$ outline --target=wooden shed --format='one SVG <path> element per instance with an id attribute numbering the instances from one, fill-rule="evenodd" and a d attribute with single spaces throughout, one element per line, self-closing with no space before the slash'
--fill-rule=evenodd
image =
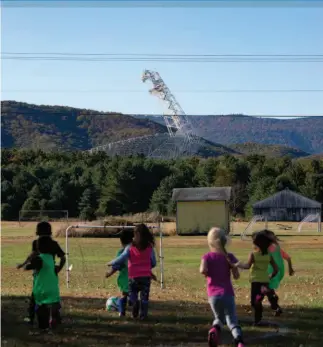
<path id="1" fill-rule="evenodd" d="M 290 190 L 287 187 L 286 189 L 275 194 L 274 195 L 256 203 L 253 206 L 253 211 L 254 215 L 261 215 L 265 217 L 269 221 L 288 221 L 299 222 L 303 220 L 304 218 L 310 214 L 321 214 L 321 203 L 310 199 Z"/>
<path id="2" fill-rule="evenodd" d="M 182 235 L 189 235 L 204 234 L 208 232 L 210 228 L 214 226 L 221 227 L 229 233 L 230 229 L 229 207 L 228 203 L 231 196 L 231 187 L 209 187 L 205 188 L 184 188 L 174 189 L 172 198 L 176 203 L 176 226 L 177 234 Z"/>

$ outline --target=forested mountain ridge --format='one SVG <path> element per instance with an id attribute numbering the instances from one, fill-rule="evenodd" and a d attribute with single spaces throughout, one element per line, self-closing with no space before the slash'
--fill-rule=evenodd
<path id="1" fill-rule="evenodd" d="M 54 106 L 36 105 L 13 101 L 1 101 L 1 111 L 2 115 L 1 120 L 1 144 L 2 148 L 27 148 L 38 149 L 87 150 L 93 147 L 111 142 L 130 138 L 158 133 L 162 133 L 167 131 L 166 127 L 157 123 L 147 120 L 141 120 L 119 113 L 109 112 L 105 112 L 61 106 Z"/>
<path id="2" fill-rule="evenodd" d="M 231 145 L 229 147 L 235 151 L 245 155 L 259 154 L 264 155 L 270 157 L 281 157 L 288 156 L 292 158 L 297 158 L 306 157 L 310 156 L 310 154 L 299 149 L 281 145 L 268 145 L 257 143 L 248 142 L 244 143 Z M 323 155 L 317 154 L 316 156 L 319 158 Z"/>
<path id="3" fill-rule="evenodd" d="M 234 144 L 251 143 L 249 142 L 267 145 L 280 145 L 298 149 L 307 153 L 314 154 L 323 153 L 323 116 L 308 117 L 293 119 L 260 118 L 241 115 L 222 115 L 220 116 L 211 115 L 207 116 L 190 116 L 194 129 L 198 129 L 198 135 L 210 141 L 229 146 Z M 159 116 L 141 116 L 135 115 L 136 118 L 147 119 L 163 124 L 163 117 Z"/>
<path id="4" fill-rule="evenodd" d="M 167 132 L 163 117 L 153 116 L 124 115 L 120 113 L 99 111 L 61 106 L 54 106 L 36 105 L 13 101 L 1 101 L 2 118 L 1 143 L 2 148 L 18 148 L 50 150 L 87 150 L 110 142 Z M 208 156 L 216 156 L 221 153 L 249 155 L 255 153 L 278 157 L 287 155 L 294 158 L 316 154 L 323 153 L 323 117 L 312 117 L 308 118 L 283 120 L 277 119 L 262 119 L 239 115 L 230 115 L 226 116 L 191 116 L 192 121 L 200 136 L 204 137 L 209 143 L 210 150 L 202 152 Z"/>

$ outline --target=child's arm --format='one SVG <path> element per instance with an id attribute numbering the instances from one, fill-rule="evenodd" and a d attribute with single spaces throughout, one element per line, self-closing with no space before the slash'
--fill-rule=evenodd
<path id="1" fill-rule="evenodd" d="M 151 268 L 152 268 L 156 267 L 157 261 L 156 262 L 156 257 L 154 249 L 152 249 L 151 258 Z"/>
<path id="2" fill-rule="evenodd" d="M 231 270 L 232 274 L 234 279 L 237 280 L 240 278 L 240 273 L 238 269 L 239 268 L 233 267 Z"/>
<path id="3" fill-rule="evenodd" d="M 252 253 L 250 253 L 249 256 L 247 263 L 238 262 L 235 264 L 234 265 L 235 268 L 242 269 L 250 269 L 252 265 L 254 262 L 254 257 Z"/>
<path id="4" fill-rule="evenodd" d="M 55 267 L 56 273 L 59 273 L 63 268 L 66 262 L 66 258 L 65 253 L 57 242 L 56 244 L 57 246 L 56 254 L 59 259 L 60 257 L 60 262 L 58 266 Z"/>
<path id="5" fill-rule="evenodd" d="M 229 263 L 231 271 L 232 274 L 234 279 L 236 280 L 240 278 L 240 274 L 238 268 L 234 266 L 239 262 L 237 258 L 232 254 L 230 254 L 232 253 L 228 254 L 227 259 Z"/>
<path id="6" fill-rule="evenodd" d="M 200 265 L 200 269 L 199 270 L 202 275 L 207 276 L 208 273 L 207 268 L 207 264 L 206 260 L 202 258 L 201 261 Z"/>
<path id="7" fill-rule="evenodd" d="M 24 262 L 20 264 L 17 265 L 17 269 L 20 269 L 26 266 L 27 264 L 31 262 L 31 260 L 35 257 L 36 253 L 35 251 L 32 251 L 28 256 Z"/>
<path id="8" fill-rule="evenodd" d="M 272 274 L 269 275 L 269 277 L 270 279 L 276 276 L 279 270 L 277 265 L 272 256 L 270 256 L 270 263 L 273 268 L 273 270 Z"/>
<path id="9" fill-rule="evenodd" d="M 284 260 L 286 260 L 288 264 L 289 270 L 289 274 L 290 276 L 294 275 L 295 272 L 292 265 L 292 261 L 290 256 L 282 249 L 281 250 L 281 254 Z"/>
<path id="10" fill-rule="evenodd" d="M 157 282 L 158 282 L 158 280 L 155 274 L 153 273 L 151 273 L 151 279 Z"/>
<path id="11" fill-rule="evenodd" d="M 24 265 L 24 270 L 35 270 L 39 271 L 42 267 L 42 260 L 39 256 L 35 256 L 27 263 L 29 264 Z"/>
<path id="12" fill-rule="evenodd" d="M 112 268 L 107 272 L 106 273 L 105 277 L 108 278 L 110 277 L 118 271 L 117 269 Z"/>
<path id="13" fill-rule="evenodd" d="M 115 269 L 120 269 L 120 267 L 122 267 L 129 258 L 130 254 L 130 246 L 127 246 L 121 254 L 113 260 L 111 261 L 106 265 L 111 266 Z"/>

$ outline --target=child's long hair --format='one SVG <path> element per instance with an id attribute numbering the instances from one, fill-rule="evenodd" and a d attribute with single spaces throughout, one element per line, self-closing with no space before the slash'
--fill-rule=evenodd
<path id="1" fill-rule="evenodd" d="M 262 233 L 264 233 L 271 241 L 273 243 L 277 245 L 278 245 L 278 241 L 280 241 L 273 231 L 266 229 L 263 230 L 259 232 Z"/>
<path id="2" fill-rule="evenodd" d="M 133 245 L 140 250 L 145 250 L 145 249 L 150 246 L 154 248 L 155 244 L 154 236 L 149 229 L 145 224 L 140 224 L 135 227 L 134 232 L 134 236 Z"/>
<path id="3" fill-rule="evenodd" d="M 252 235 L 253 240 L 253 244 L 259 248 L 259 249 L 263 256 L 264 255 L 268 254 L 268 249 L 269 247 L 272 243 L 273 242 L 265 233 L 261 232 L 257 232 Z"/>
<path id="4" fill-rule="evenodd" d="M 227 243 L 227 237 L 224 231 L 224 230 L 221 229 L 217 227 L 212 227 L 208 233 L 207 238 L 209 247 L 214 249 L 217 251 L 223 251 L 226 255 L 227 253 L 226 249 L 225 247 Z"/>
<path id="5" fill-rule="evenodd" d="M 217 227 L 214 227 L 210 229 L 210 230 L 207 237 L 209 247 L 216 250 L 217 251 L 223 252 L 225 255 L 230 268 L 231 268 L 232 270 L 233 266 L 229 258 L 226 248 L 226 246 L 228 242 L 228 238 L 224 230 Z"/>

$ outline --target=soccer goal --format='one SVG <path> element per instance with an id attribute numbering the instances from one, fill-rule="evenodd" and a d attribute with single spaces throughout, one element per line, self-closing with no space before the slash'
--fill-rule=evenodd
<path id="1" fill-rule="evenodd" d="M 298 232 L 305 231 L 315 231 L 316 228 L 317 230 L 317 232 L 321 232 L 322 221 L 321 220 L 321 214 L 319 213 L 315 213 L 317 214 L 308 214 L 299 224 L 298 228 Z M 314 225 L 317 224 L 317 227 Z"/>
<path id="2" fill-rule="evenodd" d="M 265 228 L 267 229 L 268 222 L 266 217 L 262 215 L 255 215 L 248 224 L 246 228 L 241 234 L 241 240 L 246 240 L 247 238 L 247 236 L 251 235 L 253 230 L 254 225 L 258 222 L 264 222 L 265 224 Z"/>
<path id="3" fill-rule="evenodd" d="M 42 221 L 55 222 L 62 222 L 67 225 L 68 225 L 69 216 L 68 211 L 69 210 L 20 210 L 19 213 L 19 226 L 22 227 L 24 222 L 38 222 Z"/>
<path id="4" fill-rule="evenodd" d="M 70 236 L 69 237 L 70 232 L 74 229 L 112 229 L 119 230 L 111 235 L 116 236 L 121 233 L 125 229 L 134 229 L 136 226 L 119 226 L 121 225 L 116 226 L 104 225 L 106 226 L 98 225 L 88 225 L 77 224 L 68 226 L 65 232 L 65 237 L 66 259 L 66 285 L 68 289 L 70 286 L 70 273 L 73 268 L 73 264 L 71 264 L 70 257 L 71 253 L 70 252 L 69 242 Z M 163 234 L 162 227 L 159 221 L 157 226 L 148 227 L 151 229 L 157 229 L 159 236 L 159 255 L 158 253 L 160 272 L 160 285 L 161 289 L 164 289 L 164 266 L 163 243 Z"/>

